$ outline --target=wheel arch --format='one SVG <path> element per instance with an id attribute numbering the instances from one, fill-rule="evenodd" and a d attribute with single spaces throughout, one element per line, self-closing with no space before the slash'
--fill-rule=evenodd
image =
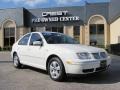
<path id="1" fill-rule="evenodd" d="M 18 53 L 15 51 L 14 51 L 12 56 L 13 56 Z"/>
<path id="2" fill-rule="evenodd" d="M 51 54 L 53 55 L 49 55 L 46 61 L 46 69 L 48 72 L 48 64 L 51 58 L 55 57 L 59 58 L 62 63 L 64 67 L 65 70 L 65 66 L 63 62 L 59 56 L 55 54 Z"/>
<path id="3" fill-rule="evenodd" d="M 12 59 L 16 53 L 17 55 L 17 52 L 15 50 L 11 55 Z"/>

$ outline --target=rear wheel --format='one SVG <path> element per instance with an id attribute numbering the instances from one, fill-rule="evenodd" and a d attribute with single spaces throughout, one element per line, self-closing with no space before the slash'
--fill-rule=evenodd
<path id="1" fill-rule="evenodd" d="M 13 64 L 15 68 L 21 68 L 22 64 L 20 63 L 19 58 L 17 54 L 14 54 L 13 57 Z"/>
<path id="2" fill-rule="evenodd" d="M 61 60 L 57 57 L 52 57 L 54 58 L 51 58 L 48 64 L 48 72 L 52 80 L 58 81 L 62 81 L 66 76 L 64 66 Z"/>

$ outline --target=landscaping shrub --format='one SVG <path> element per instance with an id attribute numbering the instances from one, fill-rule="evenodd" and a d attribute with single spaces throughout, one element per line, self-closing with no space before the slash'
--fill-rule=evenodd
<path id="1" fill-rule="evenodd" d="M 0 51 L 2 51 L 2 48 L 0 46 Z"/>
<path id="2" fill-rule="evenodd" d="M 111 53 L 113 54 L 120 55 L 120 43 L 116 44 L 111 44 L 109 48 Z"/>

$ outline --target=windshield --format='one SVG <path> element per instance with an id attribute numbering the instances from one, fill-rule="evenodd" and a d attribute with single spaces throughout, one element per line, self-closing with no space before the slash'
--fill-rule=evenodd
<path id="1" fill-rule="evenodd" d="M 59 33 L 42 33 L 42 34 L 49 45 L 50 44 L 79 44 L 75 39 L 66 35 Z"/>

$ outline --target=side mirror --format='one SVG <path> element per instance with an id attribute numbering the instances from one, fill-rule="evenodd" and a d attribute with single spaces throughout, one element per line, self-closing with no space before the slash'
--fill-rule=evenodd
<path id="1" fill-rule="evenodd" d="M 43 45 L 43 41 L 34 41 L 33 44 L 35 46 L 42 46 Z"/>

